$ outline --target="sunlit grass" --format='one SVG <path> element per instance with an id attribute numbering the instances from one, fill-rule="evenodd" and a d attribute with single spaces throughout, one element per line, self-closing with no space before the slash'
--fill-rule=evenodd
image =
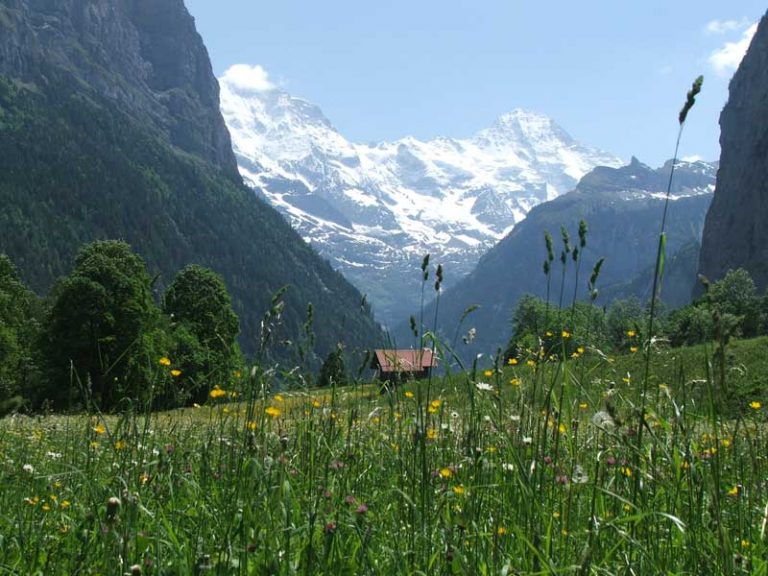
<path id="1" fill-rule="evenodd" d="M 277 574 L 446 573 L 468 574 L 617 573 L 733 574 L 765 572 L 765 507 L 768 502 L 763 393 L 749 387 L 765 372 L 765 340 L 735 343 L 732 352 L 734 394 L 708 396 L 706 349 L 659 351 L 651 376 L 645 439 L 639 455 L 635 452 L 639 376 L 643 360 L 635 354 L 609 359 L 588 348 L 568 361 L 535 359 L 484 371 L 436 378 L 427 397 L 427 382 L 409 382 L 384 395 L 371 383 L 333 390 L 268 393 L 221 397 L 199 407 L 153 414 L 11 417 L 0 422 L 0 570 L 20 574 L 172 574 L 217 573 Z M 711 404 L 726 397 L 730 409 L 721 416 L 712 417 Z M 632 489 L 639 477 L 640 494 L 633 504 Z"/>

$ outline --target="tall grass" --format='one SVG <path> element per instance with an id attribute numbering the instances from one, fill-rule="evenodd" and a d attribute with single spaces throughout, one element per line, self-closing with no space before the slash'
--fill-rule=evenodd
<path id="1" fill-rule="evenodd" d="M 660 352 L 650 375 L 661 391 L 658 402 L 648 402 L 646 437 L 639 449 L 630 416 L 642 400 L 633 375 L 642 373 L 643 359 L 636 355 L 608 360 L 588 351 L 576 358 L 541 359 L 538 355 L 476 375 L 456 374 L 434 380 L 432 396 L 418 395 L 424 383 L 410 383 L 382 396 L 376 386 L 359 384 L 345 389 L 277 394 L 261 393 L 263 382 L 250 380 L 243 386 L 260 390 L 248 403 L 219 392 L 205 406 L 168 413 L 127 412 L 120 417 L 88 416 L 13 417 L 1 422 L 0 572 L 14 574 L 152 574 L 466 574 L 765 573 L 766 439 L 762 400 L 745 395 L 730 413 L 712 413 L 704 349 Z M 765 342 L 746 343 L 737 364 L 765 349 Z M 562 383 L 561 394 L 547 412 L 546 391 L 555 382 Z M 640 507 L 632 502 L 637 477 L 642 495 Z M 614 417 L 603 408 L 609 397 Z"/>

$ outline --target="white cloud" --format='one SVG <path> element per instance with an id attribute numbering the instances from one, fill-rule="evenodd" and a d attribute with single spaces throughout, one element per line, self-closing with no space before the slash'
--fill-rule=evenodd
<path id="1" fill-rule="evenodd" d="M 745 30 L 740 40 L 735 42 L 727 42 L 720 48 L 711 54 L 708 60 L 709 63 L 717 73 L 725 76 L 735 71 L 743 58 L 757 29 L 757 22 Z"/>
<path id="2" fill-rule="evenodd" d="M 257 92 L 264 92 L 274 90 L 277 86 L 270 81 L 268 72 L 260 65 L 251 66 L 246 64 L 235 64 L 226 70 L 221 79 L 234 87 L 243 90 Z"/>
<path id="3" fill-rule="evenodd" d="M 749 22 L 746 18 L 740 20 L 712 20 L 706 25 L 705 30 L 707 33 L 715 35 L 723 35 L 729 32 L 739 31 L 749 27 Z"/>

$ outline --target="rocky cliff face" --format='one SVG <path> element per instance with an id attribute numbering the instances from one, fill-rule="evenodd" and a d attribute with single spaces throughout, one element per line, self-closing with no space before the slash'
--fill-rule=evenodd
<path id="1" fill-rule="evenodd" d="M 768 15 L 762 19 L 748 51 L 730 83 L 728 101 L 720 116 L 721 136 L 721 157 L 714 198 L 706 218 L 699 266 L 700 272 L 713 281 L 722 278 L 728 270 L 743 267 L 750 272 L 760 290 L 768 287 L 768 176 Z"/>
<path id="2" fill-rule="evenodd" d="M 61 76 L 71 77 L 113 102 L 136 119 L 152 125 L 175 147 L 200 157 L 236 177 L 237 170 L 228 132 L 219 111 L 219 90 L 205 47 L 182 0 L 116 0 L 109 2 L 97 0 L 4 0 L 0 7 L 0 74 L 37 87 Z"/>

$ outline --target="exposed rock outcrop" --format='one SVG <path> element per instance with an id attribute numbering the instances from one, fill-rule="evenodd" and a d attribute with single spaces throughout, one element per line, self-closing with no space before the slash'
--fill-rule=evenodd
<path id="1" fill-rule="evenodd" d="M 0 74 L 35 86 L 55 76 L 72 76 L 141 121 L 150 123 L 176 147 L 202 158 L 236 177 L 237 169 L 229 135 L 219 111 L 219 87 L 211 67 L 207 51 L 182 0 L 117 0 L 108 2 L 96 0 L 5 0 L 0 6 Z"/>
<path id="2" fill-rule="evenodd" d="M 768 287 L 768 193 L 768 15 L 760 23 L 747 53 L 730 83 L 728 101 L 720 116 L 721 138 L 721 155 L 715 194 L 705 222 L 699 268 L 701 273 L 713 281 L 720 279 L 731 269 L 742 267 L 749 271 L 760 291 Z"/>

